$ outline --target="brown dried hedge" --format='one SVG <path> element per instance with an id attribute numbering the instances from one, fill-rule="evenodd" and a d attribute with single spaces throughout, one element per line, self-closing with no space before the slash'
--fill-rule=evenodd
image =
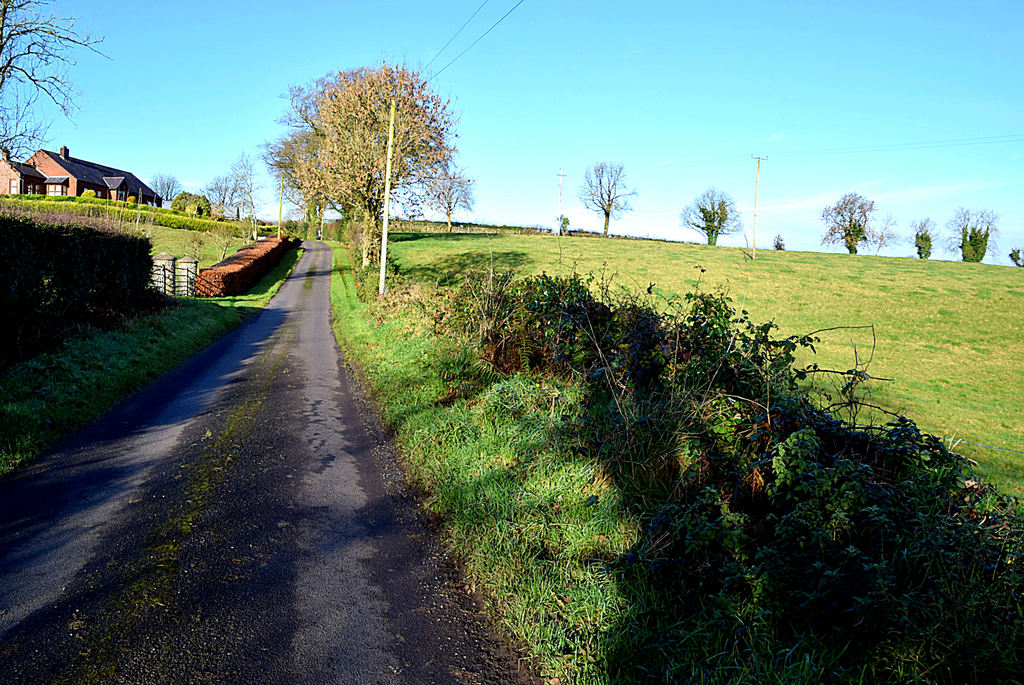
<path id="1" fill-rule="evenodd" d="M 231 296 L 243 294 L 255 285 L 278 264 L 287 250 L 298 246 L 299 241 L 287 237 L 282 239 L 267 239 L 242 248 L 237 252 L 210 268 L 201 270 L 196 278 L 195 291 L 197 297 L 212 297 Z"/>

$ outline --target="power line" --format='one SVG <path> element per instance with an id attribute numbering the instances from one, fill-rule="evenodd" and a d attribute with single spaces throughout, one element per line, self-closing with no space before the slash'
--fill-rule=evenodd
<path id="1" fill-rule="evenodd" d="M 848 154 L 879 152 L 910 151 L 942 148 L 997 144 L 1024 143 L 1024 134 L 1005 134 L 1005 135 L 970 138 L 883 144 L 855 147 L 823 148 L 771 153 L 774 158 L 783 158 Z M 746 158 L 734 157 L 701 160 L 692 162 L 686 161 L 674 166 L 678 168 L 690 168 L 734 162 L 740 162 Z"/>
<path id="2" fill-rule="evenodd" d="M 425 72 L 430 66 L 459 35 L 465 28 L 482 9 L 486 5 L 489 0 L 484 0 L 476 10 L 434 56 L 424 68 Z"/>
<path id="3" fill-rule="evenodd" d="M 922 141 L 903 143 L 882 144 L 856 147 L 826 148 L 774 153 L 774 157 L 788 157 L 855 153 L 909 150 L 1005 143 L 1024 142 L 1024 134 L 1010 134 L 1006 135 L 942 140 L 934 141 Z"/>
<path id="4" fill-rule="evenodd" d="M 496 22 L 472 43 L 441 69 L 432 76 L 426 82 L 428 83 L 442 73 L 453 64 L 457 61 L 471 49 L 495 28 L 526 0 L 520 0 Z"/>

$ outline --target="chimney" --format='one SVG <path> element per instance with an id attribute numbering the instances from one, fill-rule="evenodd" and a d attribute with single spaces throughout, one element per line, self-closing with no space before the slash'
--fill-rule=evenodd
<path id="1" fill-rule="evenodd" d="M 69 148 L 66 146 L 62 146 L 60 149 L 60 156 L 65 159 L 69 159 Z"/>
<path id="2" fill-rule="evenodd" d="M 10 162 L 11 158 L 11 154 L 9 148 L 3 147 L 5 148 L 0 149 L 0 153 L 2 153 L 2 159 L 6 162 Z"/>

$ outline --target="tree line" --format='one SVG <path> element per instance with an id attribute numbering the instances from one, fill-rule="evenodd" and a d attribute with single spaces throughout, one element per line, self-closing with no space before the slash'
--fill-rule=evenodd
<path id="1" fill-rule="evenodd" d="M 823 245 L 843 245 L 850 254 L 856 254 L 861 246 L 875 247 L 876 255 L 884 248 L 899 241 L 896 220 L 890 215 L 878 219 L 874 201 L 852 191 L 821 211 L 821 219 L 826 228 L 822 241 Z M 584 206 L 604 217 L 603 235 L 607 238 L 610 220 L 631 209 L 629 199 L 637 193 L 627 185 L 623 164 L 598 162 L 586 169 L 579 196 Z M 710 186 L 680 212 L 680 225 L 700 233 L 710 246 L 715 246 L 720 236 L 740 233 L 743 229 L 740 213 L 733 198 L 727 193 Z M 947 247 L 952 251 L 959 251 L 964 262 L 981 262 L 994 244 L 992 240 L 997 233 L 998 215 L 988 210 L 970 210 L 960 207 L 947 223 L 948 235 Z M 914 243 L 919 258 L 928 260 L 938 237 L 935 224 L 929 217 L 911 223 Z M 1009 252 L 1010 261 L 1017 266 L 1024 266 L 1024 259 L 1018 247 Z M 563 231 L 568 227 L 568 219 L 563 215 L 556 220 L 556 230 Z M 777 235 L 772 242 L 776 250 L 785 250 L 783 236 Z"/>

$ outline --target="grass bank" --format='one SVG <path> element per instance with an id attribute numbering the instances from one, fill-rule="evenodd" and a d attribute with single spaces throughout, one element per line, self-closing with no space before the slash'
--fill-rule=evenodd
<path id="1" fill-rule="evenodd" d="M 617 337 L 595 358 L 581 338 L 549 336 L 558 326 L 538 326 L 535 317 L 587 314 L 589 321 L 614 314 L 575 292 L 552 292 L 553 281 L 526 286 L 531 303 L 500 321 L 498 344 L 480 349 L 437 329 L 439 312 L 467 313 L 509 302 L 515 290 L 490 290 L 453 308 L 429 288 L 414 285 L 372 305 L 361 304 L 346 252 L 338 247 L 332 286 L 335 333 L 349 360 L 361 369 L 400 447 L 410 478 L 427 493 L 427 506 L 443 520 L 447 544 L 465 563 L 468 580 L 486 596 L 489 609 L 512 636 L 527 646 L 544 676 L 568 683 L 700 682 L 704 683 L 985 682 L 1020 667 L 1020 636 L 1008 622 L 1019 620 L 1021 580 L 1015 562 L 1021 521 L 997 495 L 962 480 L 958 460 L 907 424 L 882 431 L 851 430 L 789 395 L 788 363 L 777 366 L 778 379 L 764 382 L 763 370 L 775 365 L 780 347 L 764 340 L 759 326 L 732 337 L 730 316 L 712 298 L 694 300 L 711 308 L 688 323 L 668 358 L 661 353 L 665 330 L 641 308 L 621 307 L 609 331 Z M 555 374 L 534 370 L 544 364 L 586 367 L 590 373 Z M 994 539 L 970 521 L 991 521 Z"/>
<path id="2" fill-rule="evenodd" d="M 236 297 L 182 300 L 160 312 L 139 317 L 114 330 L 92 330 L 67 341 L 58 348 L 8 368 L 0 377 L 0 475 L 6 474 L 39 455 L 61 437 L 101 415 L 126 396 L 173 368 L 261 309 L 277 291 L 300 257 L 302 250 L 292 250 L 286 253 L 280 264 L 246 295 Z"/>
<path id="3" fill-rule="evenodd" d="M 825 367 L 845 370 L 870 359 L 869 374 L 893 381 L 871 383 L 871 398 L 882 407 L 912 416 L 925 430 L 951 440 L 959 452 L 978 461 L 981 473 L 1010 493 L 1024 497 L 1024 453 L 975 447 L 967 442 L 1024 451 L 1024 364 L 1024 268 L 856 255 L 761 251 L 752 262 L 741 249 L 664 242 L 526 235 L 415 234 L 397 235 L 390 253 L 403 273 L 427 283 L 454 284 L 472 270 L 493 265 L 496 272 L 512 268 L 518 275 L 589 273 L 614 277 L 614 282 L 639 293 L 653 283 L 653 292 L 670 298 L 690 291 L 700 280 L 704 289 L 726 288 L 739 309 L 748 311 L 754 321 L 775 320 L 782 335 L 805 334 L 825 327 L 815 360 Z"/>

